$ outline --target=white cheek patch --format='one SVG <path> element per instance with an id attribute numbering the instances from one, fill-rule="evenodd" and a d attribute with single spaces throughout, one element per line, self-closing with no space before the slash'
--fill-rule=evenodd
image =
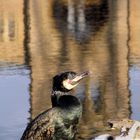
<path id="1" fill-rule="evenodd" d="M 66 81 L 63 81 L 63 85 L 66 89 L 70 90 L 74 88 L 76 85 L 77 87 L 77 84 L 73 85 L 68 82 L 68 80 L 64 80 Z"/>

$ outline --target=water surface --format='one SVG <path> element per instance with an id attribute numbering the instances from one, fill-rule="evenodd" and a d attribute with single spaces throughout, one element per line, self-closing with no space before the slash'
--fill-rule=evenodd
<path id="1" fill-rule="evenodd" d="M 139 102 L 140 102 L 139 94 L 140 88 L 140 49 L 139 45 L 140 25 L 139 27 L 140 19 L 140 2 L 136 0 L 131 1 L 127 0 L 122 1 L 118 0 L 114 1 L 110 0 L 84 0 L 80 0 L 76 2 L 73 0 L 53 0 L 49 1 L 43 0 L 40 1 L 36 0 L 25 1 L 17 0 L 10 0 L 7 2 L 0 0 L 0 85 L 0 139 L 5 140 L 18 140 L 21 136 L 28 122 L 41 112 L 51 107 L 51 103 L 50 98 L 52 78 L 55 74 L 65 71 L 72 70 L 77 72 L 81 72 L 87 70 L 91 70 L 92 74 L 89 78 L 85 79 L 73 92 L 78 98 L 80 98 L 83 105 L 83 115 L 78 128 L 78 139 L 87 140 L 99 133 L 105 133 L 105 122 L 109 119 L 115 119 L 130 118 L 140 120 L 139 112 L 140 108 Z M 15 5 L 18 7 L 15 11 Z"/>

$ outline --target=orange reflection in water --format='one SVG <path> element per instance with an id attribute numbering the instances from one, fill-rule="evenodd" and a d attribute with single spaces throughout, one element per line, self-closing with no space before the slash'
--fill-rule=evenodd
<path id="1" fill-rule="evenodd" d="M 51 102 L 50 100 L 52 76 L 63 71 L 71 70 L 79 72 L 86 70 L 89 70 L 93 73 L 91 77 L 85 80 L 74 92 L 81 100 L 83 104 L 83 116 L 79 125 L 79 130 L 78 139 L 88 139 L 98 132 L 105 131 L 105 123 L 107 119 L 124 118 L 129 118 L 131 114 L 130 98 L 131 96 L 129 88 L 129 64 L 140 64 L 139 33 L 139 16 L 140 10 L 139 5 L 139 0 L 127 1 L 115 0 L 117 1 L 98 0 L 94 1 L 86 0 L 88 1 L 80 0 L 76 1 L 72 0 L 64 0 L 60 1 L 54 0 L 49 1 L 43 0 L 33 0 L 27 1 L 15 0 L 3 1 L 5 0 L 0 0 L 0 61 L 6 63 L 12 63 L 19 64 L 28 63 L 31 68 L 31 76 L 30 97 L 31 109 L 30 107 L 31 118 L 33 118 L 43 111 L 51 107 Z"/>

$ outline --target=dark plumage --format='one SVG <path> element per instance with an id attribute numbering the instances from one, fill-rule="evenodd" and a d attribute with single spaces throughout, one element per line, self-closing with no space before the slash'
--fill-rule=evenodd
<path id="1" fill-rule="evenodd" d="M 69 91 L 73 89 L 79 82 L 82 79 L 88 75 L 88 71 L 81 74 L 77 74 L 74 72 L 66 72 L 55 76 L 53 79 L 53 89 L 51 97 L 52 101 L 52 108 L 44 112 L 38 116 L 29 124 L 24 132 L 22 137 L 21 140 L 73 140 L 75 137 L 76 131 L 76 127 L 78 123 L 82 113 L 82 107 L 80 102 L 78 98 L 69 94 Z"/>

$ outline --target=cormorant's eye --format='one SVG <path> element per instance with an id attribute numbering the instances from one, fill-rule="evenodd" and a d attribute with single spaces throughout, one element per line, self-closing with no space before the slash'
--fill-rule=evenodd
<path id="1" fill-rule="evenodd" d="M 111 122 L 107 123 L 109 124 L 110 128 L 113 128 L 113 123 L 109 123 Z"/>

